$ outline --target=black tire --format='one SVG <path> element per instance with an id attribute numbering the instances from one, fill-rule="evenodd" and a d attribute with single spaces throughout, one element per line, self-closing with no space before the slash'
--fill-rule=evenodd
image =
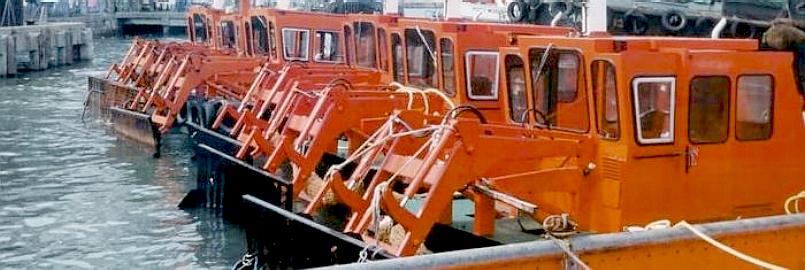
<path id="1" fill-rule="evenodd" d="M 687 16 L 683 13 L 679 11 L 675 10 L 671 10 L 664 13 L 661 17 L 661 23 L 664 30 L 670 33 L 679 33 L 686 28 L 688 21 Z"/>
<path id="2" fill-rule="evenodd" d="M 696 19 L 695 24 L 694 22 L 692 31 L 695 36 L 704 37 L 710 37 L 711 34 L 716 24 L 715 20 L 711 18 L 705 17 L 701 17 Z"/>
<path id="3" fill-rule="evenodd" d="M 216 118 L 217 118 L 218 112 L 223 105 L 222 101 L 218 101 L 212 100 L 214 101 L 208 101 L 203 104 L 203 114 L 202 114 L 204 122 L 204 127 L 210 129 L 212 126 Z"/>
<path id="4" fill-rule="evenodd" d="M 624 26 L 624 31 L 636 35 L 643 35 L 648 31 L 649 25 L 648 19 L 645 15 L 640 12 L 636 10 L 631 10 L 624 14 L 623 18 Z"/>
<path id="5" fill-rule="evenodd" d="M 202 106 L 196 101 L 188 101 L 187 105 L 189 118 L 188 121 L 199 126 L 204 126 L 203 113 L 204 110 Z"/>
<path id="6" fill-rule="evenodd" d="M 757 26 L 747 23 L 746 23 L 736 21 L 731 24 L 729 31 L 731 37 L 736 38 L 747 38 L 747 39 L 756 37 L 758 32 Z"/>
<path id="7" fill-rule="evenodd" d="M 526 14 L 528 14 L 528 6 L 522 0 L 518 0 L 510 3 L 507 8 L 507 13 L 512 22 L 522 22 L 526 18 Z"/>
<path id="8" fill-rule="evenodd" d="M 556 16 L 560 11 L 564 14 L 561 15 L 564 17 L 568 17 L 572 14 L 574 13 L 574 6 L 571 1 L 567 0 L 566 1 L 562 1 L 552 2 L 548 5 L 548 13 L 552 18 Z"/>
<path id="9" fill-rule="evenodd" d="M 529 0 L 528 3 L 527 8 L 528 12 L 528 16 L 526 19 L 529 23 L 536 24 L 538 24 L 538 21 L 540 17 L 540 10 L 542 6 L 541 0 Z"/>

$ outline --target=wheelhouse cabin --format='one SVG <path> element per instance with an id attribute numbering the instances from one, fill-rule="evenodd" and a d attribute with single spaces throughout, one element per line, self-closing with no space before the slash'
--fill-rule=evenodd
<path id="1" fill-rule="evenodd" d="M 793 53 L 759 50 L 757 41 L 635 37 L 627 38 L 606 36 L 588 38 L 517 36 L 516 48 L 501 48 L 500 62 L 508 122 L 545 131 L 551 137 L 577 138 L 582 144 L 575 161 L 586 172 L 580 190 L 563 193 L 540 192 L 532 197 L 542 208 L 566 212 L 579 223 L 581 229 L 591 231 L 621 231 L 624 226 L 645 224 L 661 219 L 703 222 L 782 214 L 784 200 L 804 187 L 805 133 L 802 97 L 793 67 Z M 535 180 L 534 191 L 538 192 L 540 184 Z"/>

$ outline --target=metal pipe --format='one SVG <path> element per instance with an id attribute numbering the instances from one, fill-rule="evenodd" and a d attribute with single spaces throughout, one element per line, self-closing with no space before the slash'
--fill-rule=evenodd
<path id="1" fill-rule="evenodd" d="M 720 35 L 723 30 L 726 26 L 728 21 L 727 22 L 727 18 L 723 17 L 722 17 L 712 31 L 711 36 L 712 39 L 716 39 L 720 38 Z"/>
<path id="2" fill-rule="evenodd" d="M 556 27 L 561 19 L 564 13 L 565 12 L 561 11 L 554 16 L 550 24 L 551 27 Z"/>
<path id="3" fill-rule="evenodd" d="M 534 241 L 529 242 L 483 248 L 455 251 L 426 255 L 371 262 L 366 264 L 352 264 L 335 266 L 330 269 L 429 269 L 443 267 L 457 267 L 471 265 L 480 265 L 489 263 L 561 256 L 565 254 L 553 241 Z M 674 227 L 640 232 L 627 232 L 604 234 L 584 235 L 571 238 L 569 244 L 573 252 L 580 255 L 599 252 L 606 250 L 611 251 L 673 242 L 696 241 L 700 239 L 684 227 Z M 805 215 L 785 215 L 768 217 L 736 220 L 698 225 L 693 226 L 711 237 L 723 237 L 756 233 L 765 233 L 805 227 Z"/>

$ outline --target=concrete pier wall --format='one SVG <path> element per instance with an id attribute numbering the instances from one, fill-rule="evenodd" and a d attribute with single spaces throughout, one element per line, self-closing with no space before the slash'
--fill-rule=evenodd
<path id="1" fill-rule="evenodd" d="M 9 27 L 0 27 L 0 77 L 12 76 L 25 71 L 37 71 L 59 66 L 68 65 L 81 61 L 91 60 L 94 53 L 92 30 L 82 23 L 49 23 L 51 24 Z"/>

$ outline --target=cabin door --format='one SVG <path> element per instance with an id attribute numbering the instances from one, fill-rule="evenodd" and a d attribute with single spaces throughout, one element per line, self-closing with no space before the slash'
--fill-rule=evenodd
<path id="1" fill-rule="evenodd" d="M 676 76 L 676 58 L 671 55 L 650 55 L 655 61 L 645 61 L 646 56 L 635 59 L 623 59 L 623 62 L 635 65 L 639 73 L 629 76 L 625 85 L 628 90 L 623 100 L 628 100 L 627 106 L 620 107 L 626 109 L 629 125 L 625 125 L 633 137 L 624 169 L 624 178 L 621 187 L 621 209 L 623 225 L 644 225 L 655 220 L 664 219 L 677 220 L 685 216 L 691 206 L 688 202 L 690 194 L 689 183 L 684 177 L 686 158 L 685 152 L 686 140 L 683 132 L 686 119 L 683 108 L 678 106 L 684 99 L 684 92 L 679 89 L 686 82 Z"/>

